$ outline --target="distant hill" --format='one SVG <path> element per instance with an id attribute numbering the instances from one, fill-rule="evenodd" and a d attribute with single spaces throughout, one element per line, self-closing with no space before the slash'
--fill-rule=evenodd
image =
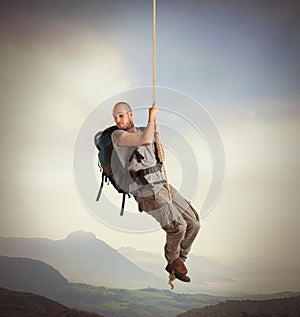
<path id="1" fill-rule="evenodd" d="M 162 289 L 170 289 L 167 283 L 168 275 L 164 269 L 166 262 L 162 255 L 128 248 L 114 249 L 91 233 L 78 231 L 61 240 L 54 240 L 38 238 L 0 238 L 0 254 L 12 257 L 23 257 L 36 259 L 44 262 L 56 268 L 69 281 L 113 288 L 137 289 L 148 287 Z M 253 262 L 245 261 L 246 265 L 240 265 L 239 258 L 235 263 L 233 268 L 211 259 L 190 254 L 186 263 L 192 280 L 190 283 L 175 282 L 175 292 L 194 294 L 204 293 L 214 295 L 220 295 L 235 296 L 244 294 L 267 293 L 277 291 L 298 289 L 300 272 L 298 268 L 293 266 L 289 267 L 278 266 L 272 267 L 265 266 L 261 269 L 261 262 L 257 260 Z"/>
<path id="2" fill-rule="evenodd" d="M 0 238 L 0 254 L 12 257 L 24 257 L 36 259 L 45 262 L 59 270 L 69 281 L 85 283 L 109 287 L 134 288 L 142 288 L 150 286 L 159 288 L 166 286 L 166 281 L 156 276 L 152 273 L 145 271 L 112 248 L 104 242 L 96 238 L 95 234 L 79 231 L 70 234 L 66 239 L 54 241 L 53 240 L 38 238 Z"/>
<path id="3" fill-rule="evenodd" d="M 104 316 L 93 313 L 90 313 L 69 308 L 56 302 L 35 294 L 13 291 L 2 288 L 0 288 L 0 316 L 3 317 L 70 317 L 102 317 Z"/>
<path id="4" fill-rule="evenodd" d="M 116 289 L 88 285 L 84 284 L 69 283 L 56 269 L 45 263 L 40 261 L 27 258 L 16 258 L 0 256 L 0 286 L 18 291 L 24 291 L 45 296 L 51 299 L 59 302 L 69 307 L 73 307 L 87 311 L 91 311 L 112 317 L 130 317 L 149 316 L 164 317 L 173 316 L 180 312 L 202 305 L 216 303 L 224 299 L 207 295 L 183 295 L 168 291 L 160 290 L 152 288 L 146 288 L 139 290 Z"/>
<path id="5" fill-rule="evenodd" d="M 173 291 L 165 290 L 160 290 L 148 287 L 140 290 L 133 290 L 114 288 L 109 288 L 68 282 L 56 269 L 40 261 L 30 259 L 18 258 L 11 258 L 0 256 L 0 286 L 17 290 L 21 290 L 33 292 L 39 295 L 43 295 L 64 305 L 86 311 L 90 311 L 107 316 L 114 317 L 173 317 L 191 309 L 213 304 L 233 298 L 198 294 L 181 294 Z M 278 298 L 299 295 L 299 293 L 279 293 L 281 294 L 263 295 L 263 299 L 272 298 Z M 262 297 L 257 295 L 258 296 L 247 299 L 261 299 Z M 39 317 L 44 315 L 35 314 L 30 316 Z M 12 301 L 11 304 L 20 303 L 16 298 L 16 302 Z M 16 311 L 20 310 L 17 306 Z M 52 316 L 57 317 L 54 313 Z M 3 316 L 0 311 L 0 316 Z"/>
<path id="6" fill-rule="evenodd" d="M 69 283 L 56 269 L 40 261 L 26 258 L 16 258 L 0 256 L 0 287 L 8 288 L 17 291 L 24 291 L 47 297 L 69 307 L 73 307 L 87 311 L 91 311 L 112 317 L 130 317 L 149 316 L 164 317 L 173 316 L 180 312 L 205 304 L 216 303 L 225 298 L 219 298 L 206 295 L 183 295 L 172 292 L 148 288 L 140 290 L 115 289 L 88 285 L 84 284 Z M 11 301 L 12 305 L 16 302 Z"/>
<path id="7" fill-rule="evenodd" d="M 58 292 L 69 290 L 70 288 L 68 281 L 55 269 L 49 265 L 40 261 L 26 258 L 13 258 L 2 256 L 0 256 L 0 286 L 6 288 L 21 291 L 32 292 L 36 294 L 43 295 L 52 298 L 56 298 Z"/>
<path id="8" fill-rule="evenodd" d="M 207 292 L 211 293 L 211 284 L 214 283 L 222 283 L 224 291 L 225 286 L 235 281 L 231 277 L 237 274 L 237 270 L 222 264 L 214 260 L 204 257 L 190 254 L 186 263 L 188 267 L 192 283 L 186 284 L 176 282 L 176 290 L 182 292 L 196 293 L 203 292 Z M 128 247 L 123 247 L 116 250 L 121 254 L 133 262 L 146 271 L 152 272 L 157 276 L 161 278 L 165 278 L 165 272 L 163 268 L 166 266 L 166 261 L 162 255 L 138 250 Z M 207 283 L 210 283 L 208 286 Z"/>
<path id="9" fill-rule="evenodd" d="M 229 301 L 223 302 L 213 305 L 197 309 L 194 309 L 179 315 L 176 317 L 263 317 L 300 317 L 300 296 L 286 298 L 258 301 L 249 300 L 243 301 Z"/>
<path id="10" fill-rule="evenodd" d="M 232 281 L 231 276 L 235 274 L 237 270 L 231 267 L 222 264 L 214 260 L 201 256 L 197 256 L 190 254 L 187 261 L 187 264 L 190 270 L 193 274 L 193 278 L 199 283 Z M 162 267 L 166 266 L 166 261 L 163 256 L 158 254 L 142 251 L 140 251 L 130 247 L 123 247 L 116 250 L 121 254 L 138 265 L 145 270 L 154 272 L 158 276 L 163 278 L 163 273 Z"/>

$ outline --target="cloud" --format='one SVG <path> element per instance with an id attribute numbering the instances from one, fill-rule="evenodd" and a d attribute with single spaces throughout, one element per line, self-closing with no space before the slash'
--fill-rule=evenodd
<path id="1" fill-rule="evenodd" d="M 300 262 L 300 257 L 291 250 L 295 240 L 300 240 L 298 227 L 300 220 L 298 211 L 299 201 L 299 184 L 298 179 L 300 150 L 297 144 L 297 135 L 299 135 L 299 118 L 271 121 L 261 120 L 254 118 L 249 118 L 244 120 L 234 121 L 228 126 L 221 128 L 226 154 L 226 176 L 224 189 L 220 201 L 215 210 L 208 219 L 211 232 L 207 233 L 212 241 L 219 241 L 212 236 L 217 231 L 227 245 L 223 252 L 234 256 L 234 252 L 241 255 L 263 258 L 267 262 L 277 258 L 284 259 L 289 263 Z"/>
<path id="2" fill-rule="evenodd" d="M 50 145 L 61 143 L 64 138 L 61 133 L 73 133 L 88 112 L 105 98 L 130 86 L 131 81 L 126 72 L 126 67 L 118 53 L 109 48 L 104 39 L 100 37 L 87 26 L 81 24 L 76 20 L 66 21 L 59 18 L 51 17 L 44 20 L 43 27 L 39 30 L 36 26 L 32 33 L 26 31 L 24 38 L 15 36 L 15 31 L 11 30 L 11 37 L 6 37 L 4 43 L 2 40 L 1 61 L 1 98 L 2 104 L 1 111 L 5 124 L 1 127 L 3 134 L 16 130 L 14 137 L 21 134 L 27 137 L 29 141 L 38 144 L 46 143 Z M 28 34 L 32 35 L 29 39 Z"/>
<path id="3" fill-rule="evenodd" d="M 72 168 L 73 147 L 77 132 L 86 115 L 104 99 L 131 86 L 131 79 L 127 73 L 127 67 L 118 53 L 110 47 L 106 40 L 83 23 L 75 19 L 63 19 L 56 15 L 40 16 L 27 14 L 23 29 L 21 21 L 13 26 L 15 21 L 7 22 L 7 28 L 1 30 L 0 74 L 1 116 L 0 138 L 1 150 L 1 191 L 3 195 L 2 208 L 6 221 L 0 223 L 6 227 L 1 227 L 2 232 L 17 231 L 23 223 L 13 221 L 22 209 L 22 219 L 29 224 L 31 219 L 38 219 L 41 210 L 52 214 L 52 222 L 60 218 L 61 211 L 68 208 L 69 203 L 67 197 L 72 198 L 74 208 L 79 212 L 81 205 L 74 195 Z M 38 25 L 37 20 L 44 23 Z"/>

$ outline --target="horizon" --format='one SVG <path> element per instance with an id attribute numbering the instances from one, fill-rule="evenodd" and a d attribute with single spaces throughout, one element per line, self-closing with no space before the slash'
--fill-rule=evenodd
<path id="1" fill-rule="evenodd" d="M 254 258 L 242 259 L 232 259 L 228 262 L 208 257 L 195 255 L 191 253 L 187 261 L 191 266 L 191 275 L 195 275 L 197 268 L 193 263 L 198 257 L 203 262 L 195 262 L 203 266 L 198 267 L 201 272 L 209 272 L 213 266 L 217 265 L 214 270 L 217 277 L 219 275 L 225 278 L 230 278 L 231 281 L 216 282 L 208 281 L 199 285 L 194 281 L 193 285 L 177 284 L 177 288 L 176 292 L 183 293 L 197 294 L 204 293 L 219 296 L 223 296 L 234 295 L 239 296 L 255 294 L 268 294 L 286 292 L 299 292 L 298 284 L 295 280 L 299 273 L 295 272 L 288 274 L 282 272 L 295 269 L 296 268 L 285 267 L 283 262 L 279 263 L 271 269 L 266 266 L 262 266 L 262 262 L 257 262 Z M 162 254 L 155 253 L 126 246 L 122 246 L 116 249 L 111 247 L 106 241 L 98 238 L 94 233 L 80 230 L 69 233 L 65 238 L 56 240 L 43 237 L 6 237 L 0 236 L 0 239 L 22 239 L 35 240 L 44 239 L 56 242 L 72 239 L 74 241 L 84 241 L 96 239 L 104 243 L 124 257 L 147 272 L 150 272 L 161 279 L 166 279 L 165 272 L 160 267 L 164 261 Z M 57 269 L 56 265 L 52 264 L 40 257 L 24 256 L 25 252 L 22 256 L 14 255 L 6 255 L 10 252 L 14 254 L 15 250 L 4 252 L 2 255 L 15 258 L 22 257 L 34 259 L 47 263 Z M 74 281 L 74 273 L 72 273 L 73 279 L 68 278 L 67 270 L 63 275 L 70 282 L 76 282 L 76 277 Z M 87 284 L 101 286 L 101 284 L 88 282 Z M 144 257 L 146 253 L 150 257 L 148 262 Z M 221 271 L 231 269 L 231 273 Z M 86 283 L 84 280 L 80 280 L 79 283 Z M 94 251 L 89 255 L 93 256 Z M 91 260 L 87 259 L 87 263 Z M 105 284 L 108 287 L 113 287 Z M 115 286 L 112 288 L 119 288 Z M 158 289 L 162 288 L 153 287 Z"/>
<path id="2" fill-rule="evenodd" d="M 129 311 L 137 316 L 147 313 L 154 314 L 152 305 L 155 305 L 155 316 L 174 316 L 180 312 L 190 311 L 192 309 L 196 309 L 196 311 L 203 311 L 203 306 L 209 306 L 208 309 L 221 306 L 221 310 L 224 311 L 224 301 L 230 304 L 235 301 L 238 301 L 240 308 L 243 312 L 251 312 L 254 307 L 249 307 L 248 303 L 256 303 L 265 313 L 268 312 L 271 317 L 278 311 L 297 312 L 299 301 L 299 293 L 282 292 L 278 293 L 259 295 L 224 295 L 226 296 L 203 294 L 186 294 L 178 297 L 178 293 L 168 290 L 163 290 L 151 287 L 147 287 L 136 289 L 132 289 L 99 287 L 91 285 L 74 283 L 70 283 L 54 269 L 43 263 L 29 259 L 14 259 L 0 256 L 1 263 L 4 263 L 4 272 L 9 275 L 2 278 L 6 287 L 1 289 L 1 296 L 9 300 L 14 305 L 6 305 L 1 308 L 1 311 L 13 313 L 17 308 L 22 314 L 22 309 L 28 310 L 34 308 L 40 312 L 45 305 L 45 301 L 52 299 L 52 305 L 47 305 L 47 315 L 58 314 L 54 301 L 67 306 L 57 306 L 63 309 L 63 316 L 66 312 L 67 307 L 74 307 L 88 311 L 99 313 L 109 316 L 115 312 L 118 306 L 117 316 L 127 316 Z M 32 280 L 32 267 L 35 267 L 38 271 L 42 270 L 44 274 L 38 274 L 38 283 L 23 289 L 22 282 L 14 286 L 14 290 L 9 290 L 11 282 L 9 276 L 13 273 L 18 275 L 20 271 L 20 264 L 26 264 L 25 271 L 27 273 L 24 282 L 28 284 L 28 280 Z M 125 307 L 120 309 L 119 304 L 121 301 Z M 38 298 L 42 299 L 42 308 Z M 235 308 L 231 313 L 238 312 Z M 20 304 L 20 296 L 22 296 L 22 303 Z M 109 307 L 105 304 L 109 300 Z M 52 283 L 48 283 L 50 277 Z M 27 301 L 29 295 L 31 300 Z M 64 286 L 61 290 L 59 286 Z M 142 296 L 143 301 L 139 301 Z M 164 295 L 168 294 L 167 299 Z"/>

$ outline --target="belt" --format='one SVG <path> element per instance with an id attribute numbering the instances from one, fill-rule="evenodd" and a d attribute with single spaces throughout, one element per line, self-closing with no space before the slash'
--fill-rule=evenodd
<path id="1" fill-rule="evenodd" d="M 149 183 L 145 178 L 144 176 L 150 174 L 157 172 L 162 170 L 162 165 L 159 163 L 154 166 L 144 169 L 143 169 L 136 171 L 130 170 L 129 172 L 133 180 L 137 179 L 137 178 L 141 181 L 143 185 L 145 185 Z"/>

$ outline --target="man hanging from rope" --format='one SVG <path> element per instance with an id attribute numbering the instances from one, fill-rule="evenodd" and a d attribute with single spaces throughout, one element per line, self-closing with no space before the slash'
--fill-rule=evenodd
<path id="1" fill-rule="evenodd" d="M 154 104 L 149 110 L 148 123 L 145 128 L 136 128 L 133 121 L 133 113 L 131 108 L 127 102 L 118 102 L 113 109 L 113 116 L 116 124 L 119 129 L 112 133 L 112 140 L 114 148 L 124 168 L 128 168 L 129 174 L 132 180 L 130 190 L 138 204 L 140 211 L 144 211 L 156 219 L 166 233 L 165 256 L 167 262 L 166 271 L 170 273 L 170 284 L 172 287 L 172 283 L 171 277 L 176 278 L 184 282 L 190 282 L 190 277 L 187 275 L 188 271 L 184 263 L 200 228 L 199 216 L 191 204 L 178 193 L 175 188 L 169 185 L 162 172 L 162 164 L 157 163 L 157 158 L 154 138 L 156 127 L 156 117 L 159 111 L 158 107 Z M 163 154 L 159 160 L 164 161 Z M 170 190 L 171 200 L 168 190 Z"/>

